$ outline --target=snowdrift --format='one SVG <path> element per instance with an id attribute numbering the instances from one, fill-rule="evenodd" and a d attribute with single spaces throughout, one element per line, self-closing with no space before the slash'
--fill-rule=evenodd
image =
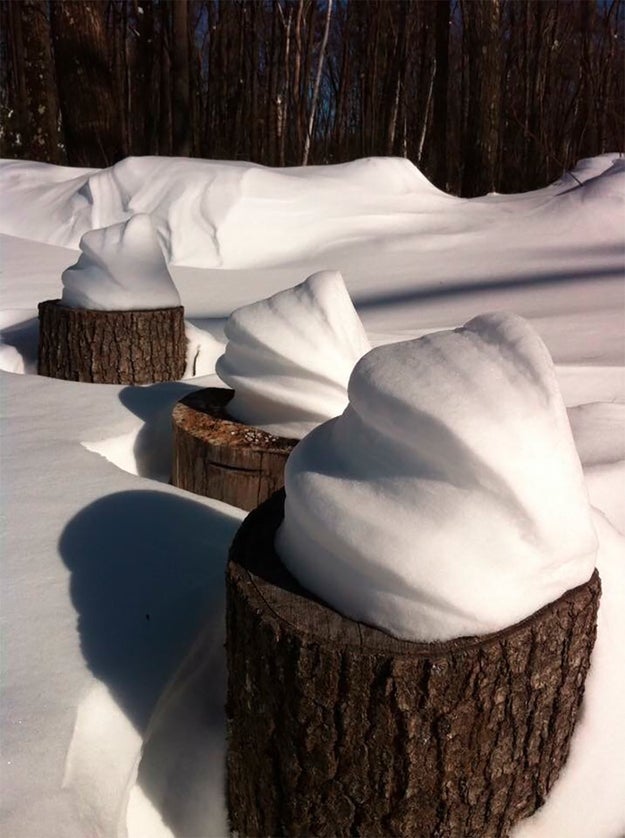
<path id="1" fill-rule="evenodd" d="M 624 510 L 625 476 L 625 360 L 623 356 L 625 164 L 617 154 L 589 159 L 545 189 L 518 195 L 490 195 L 465 201 L 437 190 L 405 159 L 368 159 L 342 165 L 276 170 L 245 163 L 159 158 L 131 158 L 105 170 L 65 168 L 30 162 L 0 161 L 0 363 L 5 410 L 2 432 L 3 509 L 1 606 L 4 637 L 0 712 L 3 743 L 2 828 L 18 838 L 55 832 L 71 838 L 92 834 L 136 838 L 226 834 L 223 782 L 224 717 L 223 572 L 228 547 L 242 511 L 167 486 L 171 406 L 195 387 L 218 386 L 214 364 L 224 348 L 224 323 L 233 310 L 293 286 L 323 268 L 340 271 L 372 345 L 391 343 L 458 326 L 482 312 L 510 310 L 528 319 L 552 354 L 589 493 L 599 543 L 598 565 L 604 584 L 597 641 L 579 726 L 567 767 L 544 808 L 519 828 L 518 838 L 612 838 L 625 832 L 624 620 L 625 616 Z M 61 272 L 76 262 L 80 237 L 90 230 L 121 223 L 142 212 L 150 215 L 187 314 L 191 357 L 187 381 L 149 387 L 96 386 L 36 377 L 37 302 L 62 295 Z M 185 650 L 204 620 L 203 634 L 181 670 Z"/>
<path id="2" fill-rule="evenodd" d="M 448 235 L 476 225 L 505 224 L 507 212 L 493 211 L 488 202 L 453 198 L 434 187 L 409 160 L 401 158 L 368 158 L 344 164 L 276 169 L 248 163 L 155 157 L 128 158 L 104 170 L 66 168 L 31 162 L 2 161 L 0 165 L 3 199 L 0 232 L 76 249 L 84 232 L 120 223 L 137 213 L 150 213 L 168 260 L 177 265 L 232 269 L 276 264 L 337 245 L 416 233 L 423 234 L 443 228 Z M 596 199 L 610 198 L 623 203 L 625 167 L 617 155 L 605 155 L 585 162 L 550 188 L 523 196 L 523 212 L 536 211 L 544 223 L 545 214 L 596 211 Z"/>

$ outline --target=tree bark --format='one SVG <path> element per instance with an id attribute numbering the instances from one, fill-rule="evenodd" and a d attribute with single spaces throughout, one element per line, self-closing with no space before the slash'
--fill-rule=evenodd
<path id="1" fill-rule="evenodd" d="M 451 9 L 449 0 L 437 0 L 435 16 L 435 67 L 433 121 L 433 139 L 435 147 L 435 161 L 434 182 L 442 191 L 447 189 L 447 121 L 448 99 L 449 59 L 449 37 Z"/>
<path id="2" fill-rule="evenodd" d="M 116 90 L 109 55 L 109 39 L 106 27 L 106 3 L 88 0 L 57 0 L 50 4 L 55 63 L 68 164 L 76 166 L 109 166 L 125 156 L 120 105 L 120 91 Z"/>
<path id="3" fill-rule="evenodd" d="M 38 374 L 50 377 L 83 382 L 125 384 L 143 384 L 182 379 L 186 366 L 186 342 L 184 326 L 184 311 L 182 307 L 137 311 L 98 311 L 70 308 L 62 305 L 60 300 L 49 300 L 39 304 L 39 339 Z"/>
<path id="4" fill-rule="evenodd" d="M 284 469 L 288 456 L 298 440 L 275 436 L 235 420 L 227 414 L 227 405 L 234 395 L 234 391 L 221 388 L 209 388 L 192 393 L 178 402 L 173 411 L 173 450 L 172 481 L 173 485 L 203 496 L 214 498 L 246 510 L 252 510 L 284 485 Z"/>
<path id="5" fill-rule="evenodd" d="M 51 44 L 50 25 L 47 13 L 47 3 L 42 0 L 22 0 L 21 3 L 9 4 L 10 17 L 20 17 L 19 32 L 16 32 L 16 50 L 21 50 L 19 62 L 23 76 L 24 107 L 26 120 L 24 127 L 23 144 L 23 154 L 29 159 L 59 164 L 61 162 L 59 145 L 58 118 L 58 101 Z"/>
<path id="6" fill-rule="evenodd" d="M 501 96 L 501 61 L 500 0 L 472 0 L 463 4 L 463 13 L 469 58 L 469 96 L 468 101 L 465 166 L 463 176 L 463 195 L 469 197 L 483 194 L 496 190 L 498 183 L 499 143 Z"/>
<path id="7" fill-rule="evenodd" d="M 505 838 L 515 822 L 533 813 L 544 801 L 566 759 L 594 643 L 600 587 L 598 574 L 520 623 L 496 634 L 428 644 L 404 642 L 369 626 L 346 619 L 300 587 L 276 556 L 272 542 L 283 515 L 284 492 L 278 493 L 248 517 L 233 540 L 227 574 L 228 743 L 227 792 L 231 828 L 240 836 L 413 836 L 417 838 Z"/>
<path id="8" fill-rule="evenodd" d="M 173 60 L 172 73 L 173 77 L 172 98 L 173 154 L 180 156 L 189 156 L 191 151 L 190 106 L 190 78 L 188 16 L 188 0 L 177 0 L 172 4 L 173 14 Z"/>

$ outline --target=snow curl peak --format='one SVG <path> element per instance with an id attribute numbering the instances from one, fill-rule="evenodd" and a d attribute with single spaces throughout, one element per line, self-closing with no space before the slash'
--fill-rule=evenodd
<path id="1" fill-rule="evenodd" d="M 62 273 L 63 288 L 62 303 L 67 307 L 111 311 L 159 309 L 180 306 L 180 298 L 169 271 L 155 231 L 148 214 L 137 214 L 124 222 L 100 229 L 91 230 L 83 235 L 80 241 L 81 255 L 76 263 Z"/>
<path id="2" fill-rule="evenodd" d="M 226 324 L 225 333 L 228 340 L 225 353 L 217 360 L 216 371 L 220 378 L 236 392 L 227 409 L 234 418 L 280 436 L 300 438 L 321 423 L 341 413 L 347 405 L 347 385 L 354 363 L 371 348 L 363 326 L 354 308 L 340 273 L 336 271 L 321 271 L 312 275 L 301 284 L 234 311 Z"/>
<path id="3" fill-rule="evenodd" d="M 283 562 L 304 586 L 348 616 L 379 627 L 399 637 L 420 641 L 439 641 L 496 631 L 520 621 L 589 578 L 594 568 L 597 543 L 582 473 L 549 352 L 528 323 L 513 314 L 499 313 L 478 316 L 462 328 L 372 350 L 356 365 L 349 383 L 349 406 L 343 415 L 318 427 L 296 448 L 287 464 L 285 518 L 275 542 Z"/>

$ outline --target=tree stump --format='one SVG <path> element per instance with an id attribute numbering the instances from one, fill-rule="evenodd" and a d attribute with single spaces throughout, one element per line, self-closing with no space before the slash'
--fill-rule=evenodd
<path id="1" fill-rule="evenodd" d="M 172 481 L 173 485 L 204 496 L 217 499 L 246 510 L 252 510 L 284 485 L 284 469 L 288 456 L 299 440 L 276 436 L 238 421 L 228 415 L 227 406 L 235 391 L 222 388 L 208 388 L 191 393 L 176 404 L 173 413 L 173 454 Z"/>
<path id="2" fill-rule="evenodd" d="M 61 300 L 50 300 L 39 303 L 39 338 L 38 371 L 40 375 L 74 381 L 115 384 L 146 384 L 183 378 L 186 366 L 186 343 L 183 307 L 148 310 L 120 311 L 106 311 L 72 308 L 62 305 Z"/>
<path id="3" fill-rule="evenodd" d="M 407 642 L 342 616 L 303 589 L 282 565 L 273 548 L 273 536 L 283 517 L 284 492 L 279 492 L 247 518 L 233 541 L 227 573 L 228 746 L 227 797 L 232 830 L 242 836 L 401 836 L 421 838 L 504 838 L 515 822 L 533 813 L 544 801 L 566 759 L 594 643 L 600 586 L 598 574 L 514 627 L 487 636 L 424 644 Z"/>

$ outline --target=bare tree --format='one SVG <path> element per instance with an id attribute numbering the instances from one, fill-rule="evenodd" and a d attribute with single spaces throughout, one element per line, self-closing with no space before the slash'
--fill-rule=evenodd
<path id="1" fill-rule="evenodd" d="M 188 9 L 188 0 L 178 0 L 172 3 L 173 21 L 172 113 L 173 133 L 173 153 L 180 156 L 189 156 L 191 149 L 190 109 L 190 75 L 189 52 Z"/>
<path id="2" fill-rule="evenodd" d="M 110 165 L 125 156 L 119 111 L 119 91 L 116 91 L 110 60 L 106 21 L 106 4 L 87 0 L 55 0 L 50 7 L 56 72 L 67 156 L 70 165 L 83 166 L 105 166 Z"/>
<path id="3" fill-rule="evenodd" d="M 309 156 L 311 140 L 314 126 L 318 103 L 321 79 L 328 40 L 329 31 L 333 5 L 333 0 L 327 0 L 326 12 L 323 38 L 320 48 L 316 75 L 314 84 L 308 125 L 302 161 L 302 165 L 307 165 Z"/>
<path id="4" fill-rule="evenodd" d="M 467 107 L 466 152 L 463 180 L 463 193 L 468 196 L 482 194 L 496 189 L 498 182 L 498 161 L 501 94 L 501 41 L 500 24 L 501 0 L 465 0 L 462 5 L 469 65 L 469 90 Z"/>

